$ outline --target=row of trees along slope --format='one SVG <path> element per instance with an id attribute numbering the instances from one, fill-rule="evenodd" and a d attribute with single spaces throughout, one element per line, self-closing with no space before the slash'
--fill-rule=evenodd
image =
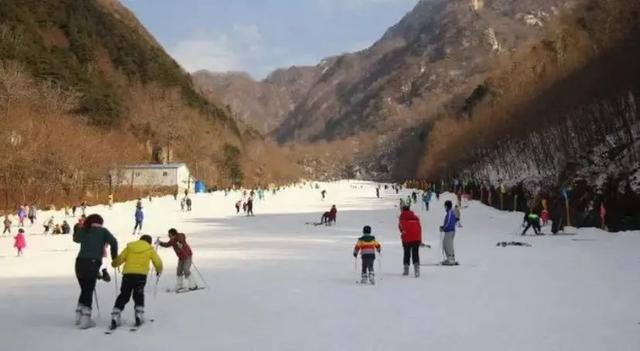
<path id="1" fill-rule="evenodd" d="M 52 202 L 56 200 L 71 201 L 88 195 L 90 201 L 105 201 L 108 170 L 128 162 L 148 162 L 153 149 L 161 148 L 171 152 L 174 159 L 188 163 L 197 177 L 211 184 L 226 186 L 232 183 L 267 181 L 294 176 L 292 169 L 285 172 L 268 168 L 264 154 L 277 158 L 277 151 L 249 129 L 240 128 L 225 110 L 203 98 L 194 88 L 191 78 L 158 44 L 129 10 L 114 0 L 2 0 L 0 4 L 0 181 L 5 208 L 24 201 Z M 101 193 L 103 198 L 94 198 Z"/>
<path id="2" fill-rule="evenodd" d="M 426 140 L 424 157 L 421 163 L 419 176 L 434 179 L 460 178 L 471 184 L 496 191 L 504 186 L 534 201 L 524 205 L 537 206 L 536 201 L 544 196 L 558 201 L 561 190 L 569 190 L 573 218 L 578 225 L 599 225 L 599 210 L 602 203 L 607 211 L 606 224 L 612 230 L 639 229 L 640 224 L 640 118 L 637 105 L 640 93 L 640 3 L 634 0 L 599 0 L 589 1 L 560 17 L 547 29 L 545 38 L 532 44 L 525 50 L 515 53 L 503 64 L 501 69 L 482 82 L 466 100 L 465 108 L 458 113 L 444 116 L 436 122 Z M 493 196 L 493 205 L 497 205 L 498 196 Z"/>

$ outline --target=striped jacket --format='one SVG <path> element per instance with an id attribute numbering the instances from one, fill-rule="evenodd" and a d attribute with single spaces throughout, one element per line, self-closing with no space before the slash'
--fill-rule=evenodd
<path id="1" fill-rule="evenodd" d="M 376 251 L 380 252 L 381 248 L 381 243 L 377 242 L 374 236 L 366 234 L 360 237 L 355 245 L 354 250 L 354 256 L 361 252 L 361 255 L 370 254 L 375 254 Z"/>

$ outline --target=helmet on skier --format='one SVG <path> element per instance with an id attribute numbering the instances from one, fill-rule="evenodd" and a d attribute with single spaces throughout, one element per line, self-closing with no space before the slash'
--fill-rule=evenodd
<path id="1" fill-rule="evenodd" d="M 371 228 L 369 225 L 365 225 L 363 228 L 363 234 L 371 234 L 372 229 Z"/>

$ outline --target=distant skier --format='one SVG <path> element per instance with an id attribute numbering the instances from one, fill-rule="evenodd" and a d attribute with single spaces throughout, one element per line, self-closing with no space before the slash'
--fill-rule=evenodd
<path id="1" fill-rule="evenodd" d="M 546 208 L 544 209 L 543 209 L 541 213 L 540 218 L 542 222 L 542 226 L 546 226 L 547 225 L 550 218 L 549 212 Z"/>
<path id="2" fill-rule="evenodd" d="M 422 200 L 426 211 L 429 211 L 429 207 L 431 195 L 430 191 L 425 191 L 422 196 Z"/>
<path id="3" fill-rule="evenodd" d="M 254 196 L 252 195 L 248 197 L 247 204 L 247 216 L 254 216 L 253 209 Z"/>
<path id="4" fill-rule="evenodd" d="M 19 223 L 20 227 L 24 227 L 24 223 L 26 216 L 27 218 L 27 213 L 25 209 L 26 205 L 22 206 L 20 206 L 17 212 L 18 220 L 19 218 Z"/>
<path id="5" fill-rule="evenodd" d="M 162 261 L 152 246 L 152 238 L 148 235 L 142 235 L 139 240 L 128 243 L 126 247 L 119 256 L 114 259 L 111 263 L 112 267 L 116 268 L 124 264 L 120 293 L 115 302 L 111 315 L 112 316 L 110 328 L 115 330 L 121 323 L 121 314 L 132 295 L 134 303 L 134 309 L 135 325 L 140 326 L 144 321 L 144 291 L 149 271 L 149 265 L 152 261 L 156 272 L 156 276 L 160 276 L 163 269 L 163 265 Z"/>
<path id="6" fill-rule="evenodd" d="M 102 263 L 103 250 L 107 244 L 110 246 L 110 251 L 112 259 L 116 259 L 118 252 L 118 244 L 116 239 L 107 229 L 103 227 L 104 220 L 99 214 L 93 214 L 88 216 L 82 225 L 78 225 L 74 228 L 73 241 L 80 244 L 80 250 L 76 259 L 75 266 L 75 272 L 81 291 L 78 301 L 78 305 L 76 309 L 76 324 L 81 329 L 86 329 L 94 327 L 96 323 L 91 319 L 93 299 L 93 294 L 98 276 L 100 267 Z"/>
<path id="7" fill-rule="evenodd" d="M 186 198 L 183 197 L 180 202 L 181 211 L 185 211 L 186 203 Z"/>
<path id="8" fill-rule="evenodd" d="M 376 241 L 375 237 L 371 233 L 371 227 L 367 225 L 363 227 L 363 235 L 360 237 L 355 245 L 353 253 L 354 258 L 356 258 L 360 252 L 362 261 L 361 284 L 366 284 L 367 280 L 372 284 L 375 284 L 374 263 L 376 256 L 376 250 L 379 254 L 381 251 L 381 247 L 380 243 Z"/>
<path id="9" fill-rule="evenodd" d="M 63 222 L 61 226 L 62 232 L 62 234 L 68 234 L 72 231 L 71 230 L 69 223 L 65 220 L 63 220 Z"/>
<path id="10" fill-rule="evenodd" d="M 417 192 L 413 191 L 411 194 L 411 198 L 413 202 L 413 204 L 416 204 L 417 202 Z"/>
<path id="11" fill-rule="evenodd" d="M 401 239 L 404 252 L 403 259 L 403 275 L 406 276 L 409 274 L 410 263 L 412 262 L 414 267 L 414 274 L 416 278 L 420 276 L 420 269 L 419 248 L 422 242 L 422 231 L 420 221 L 420 219 L 411 211 L 409 206 L 405 204 L 399 218 L 399 230 L 401 234 Z"/>
<path id="12" fill-rule="evenodd" d="M 35 204 L 33 204 L 29 207 L 28 214 L 28 218 L 30 222 L 30 223 L 32 226 L 35 222 L 37 218 L 37 209 Z"/>
<path id="13" fill-rule="evenodd" d="M 240 210 L 242 206 L 242 200 L 238 200 L 235 204 L 236 212 L 236 214 L 239 214 L 240 212 Z"/>
<path id="14" fill-rule="evenodd" d="M 44 229 L 44 234 L 49 234 L 54 228 L 54 217 L 50 217 L 50 219 L 43 225 Z"/>
<path id="15" fill-rule="evenodd" d="M 12 221 L 10 220 L 8 215 L 5 215 L 4 222 L 3 220 L 4 227 L 2 235 L 3 234 L 7 233 L 11 234 L 11 229 Z"/>
<path id="16" fill-rule="evenodd" d="M 88 205 L 87 205 L 86 201 L 82 201 L 81 204 L 81 209 L 82 215 L 86 215 L 86 210 Z"/>
<path id="17" fill-rule="evenodd" d="M 109 194 L 108 197 L 108 206 L 110 210 L 113 208 L 114 202 L 114 198 L 113 194 Z"/>
<path id="18" fill-rule="evenodd" d="M 521 235 L 524 236 L 530 228 L 533 228 L 535 235 L 545 235 L 541 233 L 540 223 L 540 219 L 539 215 L 532 211 L 528 210 L 524 215 L 523 224 L 525 227 Z"/>
<path id="19" fill-rule="evenodd" d="M 323 189 L 321 192 L 322 199 L 323 201 L 326 197 L 326 192 L 327 194 L 326 190 Z"/>
<path id="20" fill-rule="evenodd" d="M 379 185 L 376 189 L 376 197 L 379 198 L 380 198 L 380 189 Z"/>
<path id="21" fill-rule="evenodd" d="M 23 255 L 23 250 L 26 246 L 26 241 L 24 233 L 24 229 L 20 228 L 17 234 L 14 238 L 14 246 L 17 250 L 17 257 L 19 257 Z"/>
<path id="22" fill-rule="evenodd" d="M 187 211 L 190 212 L 192 211 L 192 201 L 190 197 L 186 197 L 186 200 L 185 200 L 187 208 Z"/>
<path id="23" fill-rule="evenodd" d="M 133 235 L 137 234 L 136 233 L 136 229 L 138 232 L 138 234 L 141 234 L 142 229 L 143 225 L 144 215 L 143 211 L 141 207 L 137 207 L 134 216 L 135 221 L 135 225 L 133 231 Z"/>
<path id="24" fill-rule="evenodd" d="M 336 223 L 337 219 L 337 209 L 335 203 L 331 208 L 329 212 L 329 224 L 332 223 Z"/>
<path id="25" fill-rule="evenodd" d="M 193 279 L 191 273 L 192 258 L 193 254 L 191 249 L 186 240 L 185 234 L 179 233 L 176 229 L 172 228 L 168 230 L 169 242 L 163 242 L 158 238 L 156 242 L 160 246 L 165 248 L 172 247 L 178 258 L 177 273 L 176 285 L 175 290 L 178 291 L 185 289 L 193 290 L 198 288 L 197 285 Z M 187 286 L 184 286 L 184 281 L 185 277 L 187 281 Z"/>
<path id="26" fill-rule="evenodd" d="M 456 227 L 457 219 L 454 211 L 451 206 L 453 206 L 451 201 L 447 200 L 445 203 L 445 209 L 446 213 L 444 219 L 443 225 L 440 227 L 440 231 L 444 233 L 442 245 L 444 253 L 447 258 L 441 263 L 446 266 L 459 265 L 455 259 L 454 246 L 454 242 Z"/>

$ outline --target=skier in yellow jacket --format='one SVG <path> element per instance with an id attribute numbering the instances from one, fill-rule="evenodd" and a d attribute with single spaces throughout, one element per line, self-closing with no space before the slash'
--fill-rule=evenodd
<path id="1" fill-rule="evenodd" d="M 144 290 L 146 283 L 150 261 L 154 265 L 157 277 L 161 274 L 163 267 L 162 261 L 154 249 L 151 244 L 152 238 L 148 235 L 143 235 L 139 240 L 129 243 L 119 256 L 111 263 L 114 268 L 124 264 L 123 275 L 120 294 L 117 298 L 112 312 L 111 329 L 115 329 L 120 325 L 121 319 L 121 313 L 128 302 L 132 295 L 135 305 L 135 323 L 137 327 L 144 322 Z"/>

